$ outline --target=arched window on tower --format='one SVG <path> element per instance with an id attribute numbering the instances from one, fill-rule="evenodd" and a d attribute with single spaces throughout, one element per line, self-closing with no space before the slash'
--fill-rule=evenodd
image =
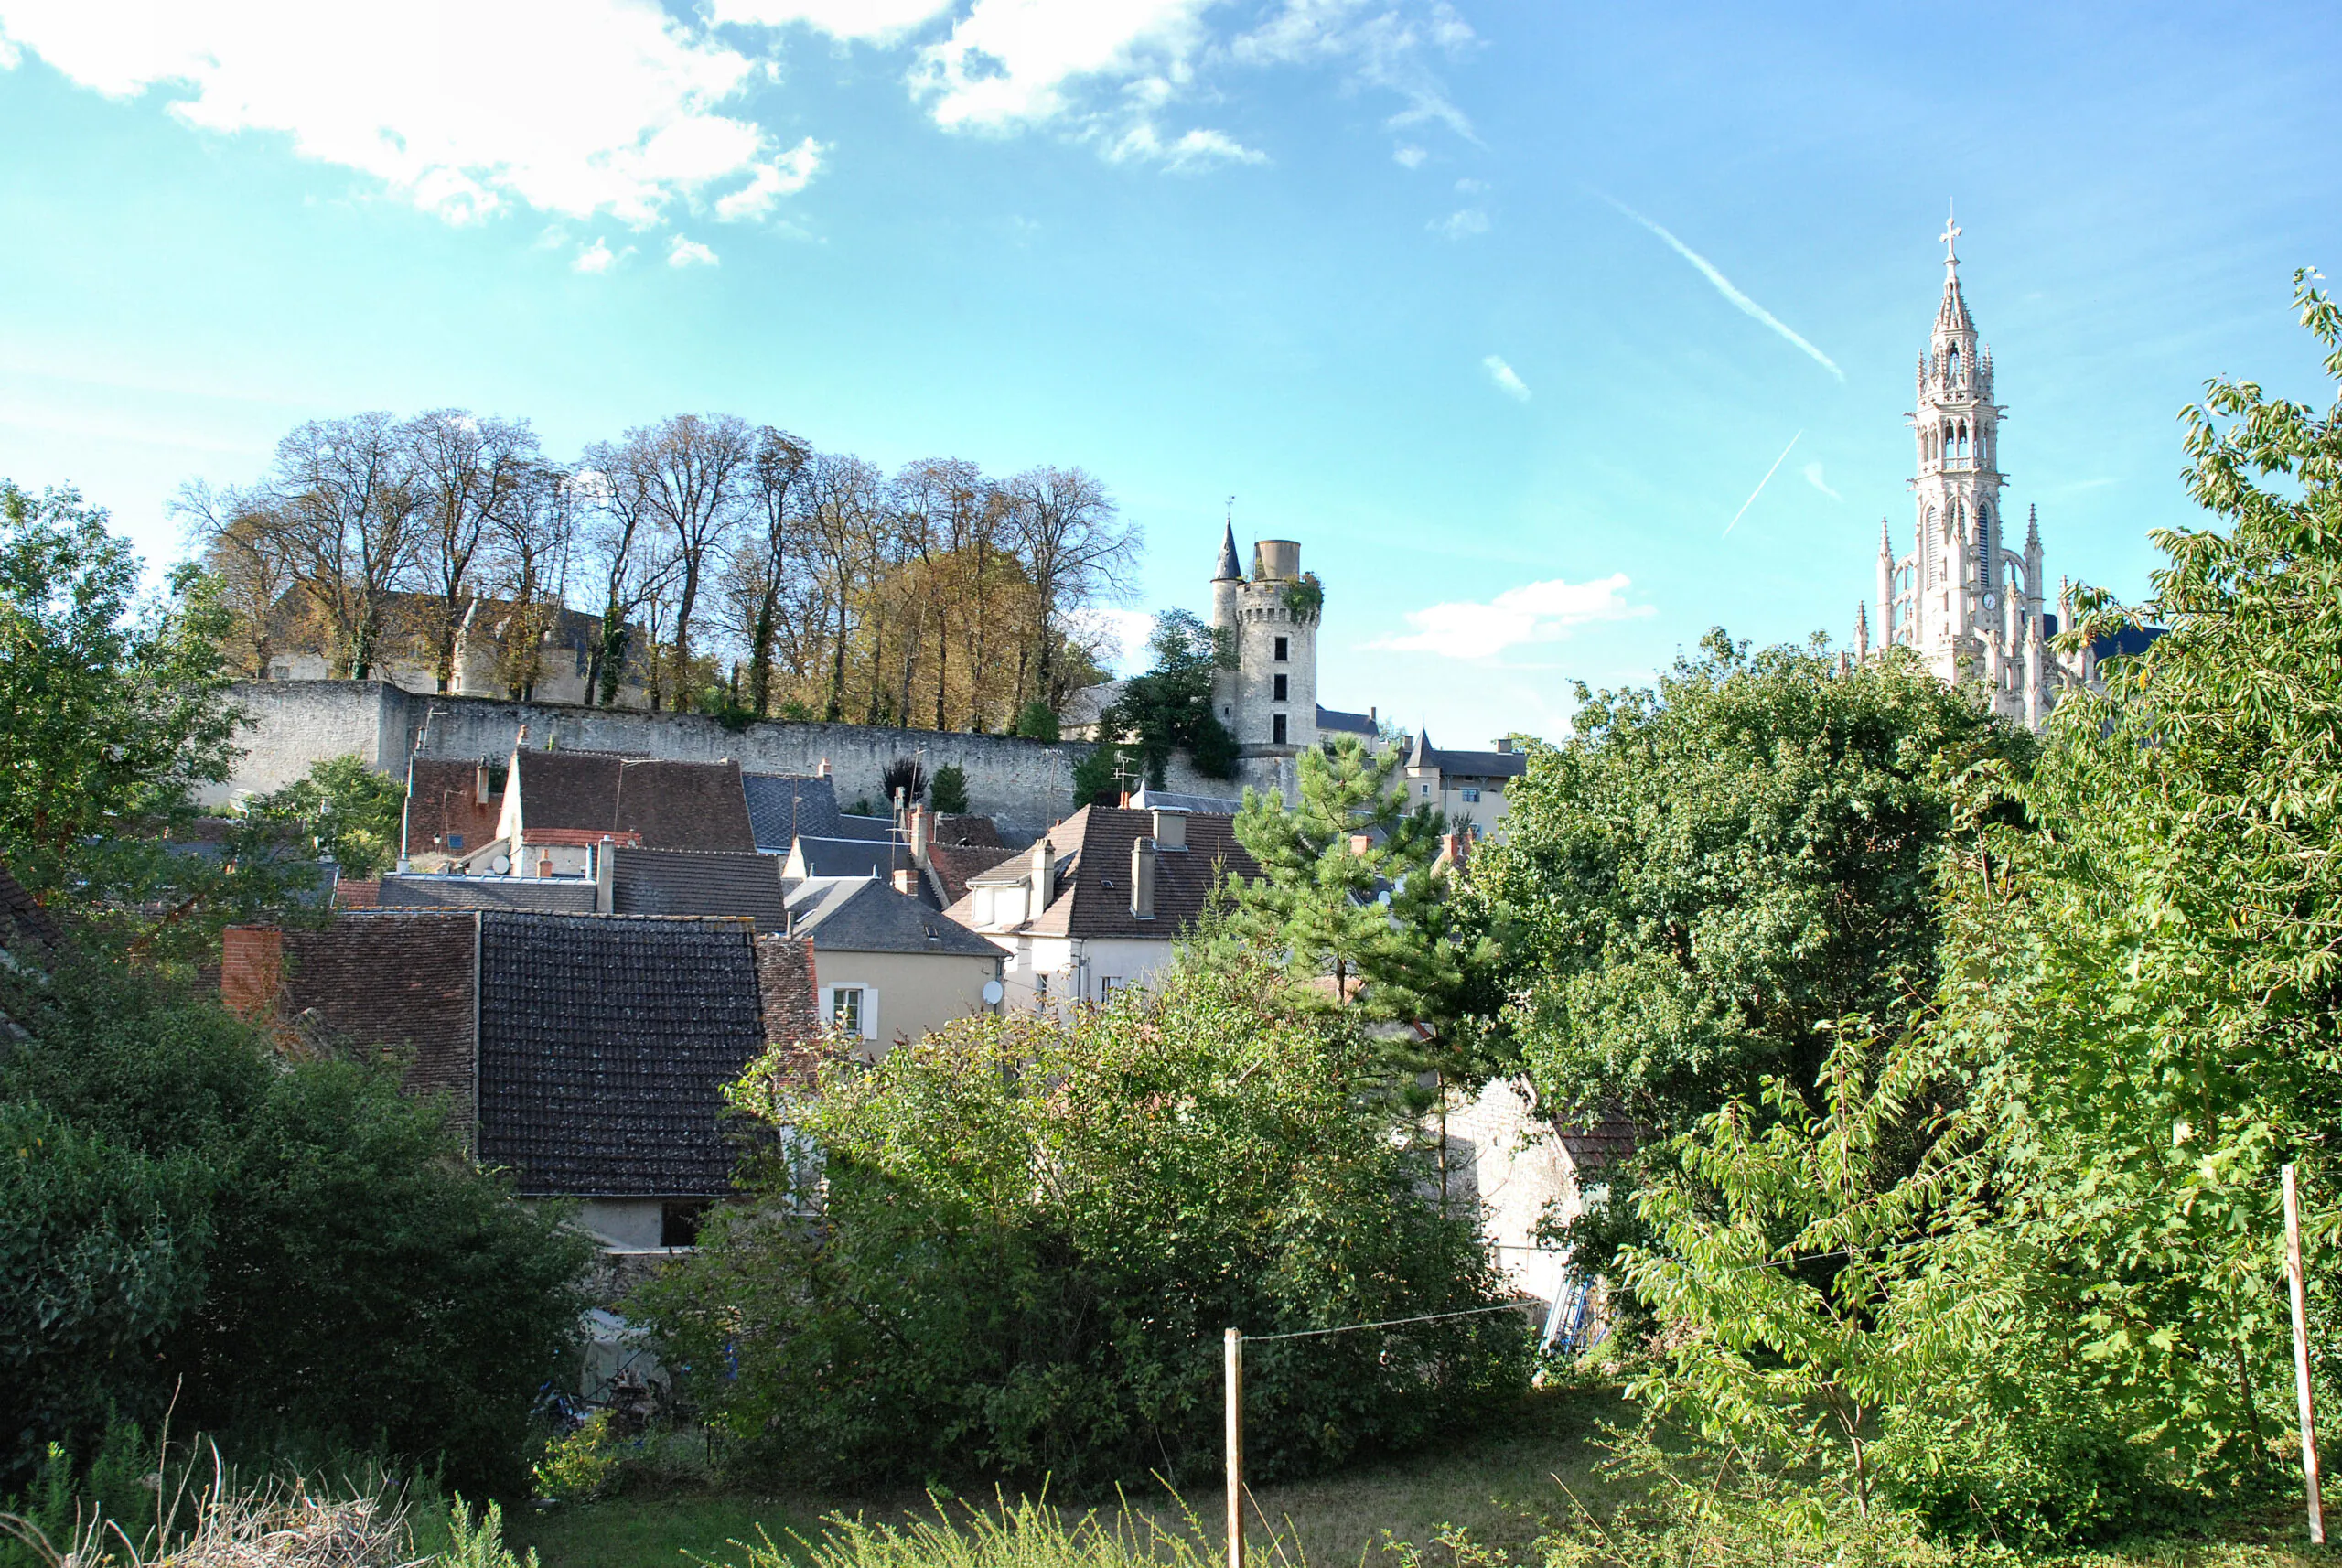
<path id="1" fill-rule="evenodd" d="M 1945 360 L 1947 381 L 1957 384 L 1961 378 L 1961 359 L 1959 346 L 1955 344 L 1949 348 Z"/>

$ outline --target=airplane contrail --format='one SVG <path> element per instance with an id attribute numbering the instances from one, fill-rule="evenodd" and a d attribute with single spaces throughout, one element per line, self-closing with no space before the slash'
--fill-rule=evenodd
<path id="1" fill-rule="evenodd" d="M 1802 435 L 1801 429 L 1794 435 L 1740 509 L 1727 525 L 1723 536 L 1728 536 L 1732 529 L 1753 503 Z"/>
<path id="2" fill-rule="evenodd" d="M 1662 240 L 1680 255 L 1698 269 L 1726 299 L 1745 313 L 1756 318 L 1815 360 L 1842 383 L 1845 379 L 1843 372 L 1827 355 L 1740 290 L 1705 258 L 1688 247 L 1669 230 L 1605 193 L 1595 191 L 1606 202 Z"/>

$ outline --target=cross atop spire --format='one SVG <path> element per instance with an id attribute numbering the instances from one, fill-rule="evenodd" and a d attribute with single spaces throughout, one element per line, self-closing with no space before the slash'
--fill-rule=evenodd
<path id="1" fill-rule="evenodd" d="M 1939 237 L 1947 246 L 1945 263 L 1949 271 L 1956 272 L 1958 262 L 1956 252 L 1956 240 L 1963 231 L 1958 224 L 1948 203 L 1948 215 L 1946 230 Z"/>

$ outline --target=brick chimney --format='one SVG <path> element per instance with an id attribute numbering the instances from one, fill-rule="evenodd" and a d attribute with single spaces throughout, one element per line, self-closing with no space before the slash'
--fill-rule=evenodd
<path id="1" fill-rule="evenodd" d="M 283 932 L 275 926 L 231 926 L 222 931 L 221 1002 L 228 1010 L 250 1020 L 274 1016 L 280 1006 L 284 989 Z"/>
<path id="2" fill-rule="evenodd" d="M 1135 918 L 1148 920 L 1155 918 L 1155 897 L 1157 846 L 1156 840 L 1142 835 L 1133 843 L 1131 881 L 1131 910 Z"/>
<path id="3" fill-rule="evenodd" d="M 907 896 L 917 897 L 919 874 L 915 869 L 904 868 L 892 872 L 892 881 L 896 891 Z"/>

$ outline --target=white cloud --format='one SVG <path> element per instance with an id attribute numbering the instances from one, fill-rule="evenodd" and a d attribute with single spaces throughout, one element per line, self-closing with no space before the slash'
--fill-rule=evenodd
<path id="1" fill-rule="evenodd" d="M 1155 615 L 1146 611 L 1101 607 L 1093 611 L 1103 631 L 1113 646 L 1113 663 L 1116 669 L 1124 671 L 1135 671 L 1146 669 L 1150 657 L 1148 644 L 1155 629 Z"/>
<path id="2" fill-rule="evenodd" d="M 1089 79 L 1102 77 L 1142 97 L 1161 99 L 1193 79 L 1193 62 L 1209 38 L 1200 19 L 1211 0 L 1125 0 L 1120 4 L 1099 4 L 1094 0 L 977 0 L 969 14 L 956 22 L 947 38 L 919 49 L 909 77 L 914 93 L 929 101 L 929 112 L 939 125 L 954 129 L 1011 131 L 1070 113 L 1079 108 L 1079 89 Z"/>
<path id="3" fill-rule="evenodd" d="M 1405 613 L 1413 632 L 1372 642 L 1370 647 L 1459 659 L 1487 659 L 1518 645 L 1559 642 L 1582 625 L 1648 617 L 1655 612 L 1652 606 L 1629 604 L 1624 596 L 1631 580 L 1623 573 L 1578 585 L 1559 579 L 1529 584 L 1499 593 L 1489 603 L 1453 602 Z"/>
<path id="4" fill-rule="evenodd" d="M 1428 230 L 1451 241 L 1457 241 L 1487 232 L 1491 225 L 1484 209 L 1467 208 L 1457 211 L 1444 220 L 1435 220 L 1427 225 Z"/>
<path id="5" fill-rule="evenodd" d="M 705 244 L 677 235 L 672 238 L 667 263 L 672 268 L 684 268 L 695 265 L 716 265 L 720 263 L 717 254 Z"/>
<path id="6" fill-rule="evenodd" d="M 1428 155 L 1425 148 L 1413 144 L 1402 144 L 1394 149 L 1392 156 L 1395 162 L 1409 169 L 1418 168 L 1426 161 Z"/>
<path id="7" fill-rule="evenodd" d="M 1527 403 L 1532 395 L 1531 390 L 1509 363 L 1499 356 L 1491 353 L 1484 358 L 1482 365 L 1498 389 L 1520 402 Z"/>
<path id="8" fill-rule="evenodd" d="M 1138 159 L 1160 162 L 1173 172 L 1195 172 L 1225 163 L 1260 164 L 1267 162 L 1266 154 L 1245 146 L 1218 130 L 1194 129 L 1166 144 L 1151 123 L 1142 123 L 1130 130 L 1108 152 L 1109 160 L 1118 162 Z"/>
<path id="9" fill-rule="evenodd" d="M 1459 194 L 1470 195 L 1484 192 L 1490 188 L 1488 182 L 1476 178 L 1460 178 L 1456 182 L 1455 188 Z"/>
<path id="10" fill-rule="evenodd" d="M 754 166 L 749 184 L 719 199 L 714 206 L 717 218 L 728 221 L 763 217 L 781 197 L 800 192 L 819 170 L 825 145 L 810 136 L 777 157 Z"/>
<path id="11" fill-rule="evenodd" d="M 1428 56 L 1461 57 L 1478 40 L 1447 0 L 1436 0 L 1414 10 L 1373 0 L 1285 0 L 1282 11 L 1262 25 L 1233 40 L 1230 54 L 1240 62 L 1253 64 L 1336 63 L 1343 69 L 1349 84 L 1390 91 L 1404 99 L 1406 106 L 1385 121 L 1391 130 L 1435 121 L 1466 140 L 1476 140 L 1468 120 L 1450 99 Z"/>
<path id="12" fill-rule="evenodd" d="M 607 273 L 618 258 L 602 239 L 596 238 L 590 246 L 584 248 L 572 263 L 572 270 L 584 274 L 596 275 Z"/>
<path id="13" fill-rule="evenodd" d="M 188 0 L 123 6 L 76 0 L 0 0 L 0 53 L 30 50 L 77 84 L 116 98 L 161 90 L 176 117 L 200 131 L 281 133 L 301 156 L 357 170 L 448 222 L 476 221 L 513 204 L 577 220 L 606 214 L 636 227 L 653 224 L 667 209 L 773 166 L 771 137 L 756 124 L 722 110 L 765 73 L 757 61 L 673 20 L 652 0 L 475 0 L 460 8 L 384 0 Z"/>
<path id="14" fill-rule="evenodd" d="M 1804 465 L 1802 472 L 1809 484 L 1833 500 L 1842 500 L 1842 497 L 1825 481 L 1823 466 L 1819 460 Z"/>
<path id="15" fill-rule="evenodd" d="M 712 20 L 717 24 L 746 24 L 777 27 L 800 23 L 843 41 L 866 42 L 883 46 L 895 43 L 949 10 L 953 0 L 714 0 Z"/>

